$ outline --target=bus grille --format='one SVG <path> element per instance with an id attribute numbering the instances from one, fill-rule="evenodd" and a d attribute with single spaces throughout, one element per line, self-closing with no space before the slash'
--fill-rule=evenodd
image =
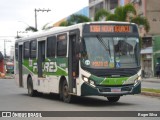
<path id="1" fill-rule="evenodd" d="M 111 89 L 109 88 L 99 88 L 99 91 L 102 92 L 111 92 Z"/>
<path id="2" fill-rule="evenodd" d="M 132 87 L 123 87 L 122 86 L 121 91 L 131 91 L 132 89 Z"/>
<path id="3" fill-rule="evenodd" d="M 121 90 L 123 92 L 128 92 L 132 90 L 132 87 L 122 87 Z M 111 88 L 99 88 L 99 91 L 102 92 L 111 92 Z"/>

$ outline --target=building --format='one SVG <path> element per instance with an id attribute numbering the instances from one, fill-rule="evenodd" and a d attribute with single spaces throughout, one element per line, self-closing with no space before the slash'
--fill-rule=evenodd
<path id="1" fill-rule="evenodd" d="M 139 26 L 140 35 L 142 38 L 142 42 L 141 57 L 142 57 L 141 61 L 142 65 L 142 69 L 144 69 L 146 73 L 150 73 L 154 72 L 154 64 L 152 54 L 152 36 L 159 35 L 160 35 L 160 29 L 159 31 L 160 25 L 160 0 L 89 0 L 89 17 L 93 19 L 95 14 L 98 10 L 103 8 L 112 13 L 113 13 L 116 7 L 119 6 L 123 6 L 129 3 L 132 3 L 134 6 L 137 12 L 137 15 L 141 16 L 145 16 L 148 20 L 150 25 L 150 31 L 147 33 L 144 28 L 143 26 Z"/>
<path id="2" fill-rule="evenodd" d="M 103 9 L 101 8 L 108 10 L 106 11 L 114 12 L 114 10 L 119 4 L 119 0 L 89 0 L 89 17 L 93 20 L 94 17 L 96 12 L 100 9 Z"/>
<path id="3" fill-rule="evenodd" d="M 160 25 L 160 1 L 158 0 L 132 0 L 137 11 L 138 15 L 144 16 L 148 19 L 150 26 L 150 31 L 147 33 L 142 26 L 142 28 L 140 28 L 140 34 L 142 37 L 142 47 L 141 51 L 142 61 L 142 69 L 144 69 L 146 73 L 147 73 L 154 75 L 151 73 L 154 73 L 156 62 L 158 58 L 155 57 L 154 52 L 155 52 L 154 48 L 157 48 L 158 42 L 153 42 L 153 35 L 154 36 L 160 35 L 160 29 L 159 31 Z M 157 40 L 157 38 L 154 39 Z M 153 43 L 153 46 L 152 44 Z"/>

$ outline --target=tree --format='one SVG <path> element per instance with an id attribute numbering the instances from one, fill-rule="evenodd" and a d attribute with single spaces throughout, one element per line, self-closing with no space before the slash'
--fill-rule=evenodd
<path id="1" fill-rule="evenodd" d="M 59 26 L 68 26 L 68 22 L 66 21 L 62 21 L 64 22 L 61 22 Z"/>
<path id="2" fill-rule="evenodd" d="M 29 31 L 36 32 L 39 30 L 37 29 L 36 28 L 32 26 L 28 26 L 25 30 L 25 31 Z M 53 28 L 53 26 L 49 26 L 49 23 L 46 23 L 42 28 L 42 30 L 48 30 L 52 28 Z"/>
<path id="3" fill-rule="evenodd" d="M 148 31 L 149 33 L 150 26 L 148 20 L 144 17 L 142 17 L 138 16 L 134 18 L 130 21 L 137 24 L 138 25 L 143 25 L 147 33 Z"/>
<path id="4" fill-rule="evenodd" d="M 145 17 L 137 16 L 136 11 L 136 10 L 132 4 L 128 4 L 122 7 L 122 6 L 116 8 L 114 14 L 110 14 L 106 17 L 106 21 L 110 20 L 119 21 L 126 21 L 136 23 L 138 25 L 143 25 L 146 31 L 148 32 L 150 28 L 149 22 L 148 21 Z"/>
<path id="5" fill-rule="evenodd" d="M 124 6 L 120 6 L 116 8 L 114 14 L 112 14 L 104 9 L 101 9 L 96 12 L 94 17 L 94 21 L 97 21 L 104 20 L 104 17 L 106 21 L 110 20 L 115 21 L 124 21 L 136 23 L 138 25 L 143 25 L 146 31 L 148 32 L 150 28 L 149 22 L 148 21 L 145 17 L 137 16 L 136 10 L 132 4 L 127 4 Z M 60 26 L 67 26 L 75 24 L 84 22 L 88 22 L 92 20 L 91 19 L 83 15 L 81 15 L 73 14 L 69 19 L 61 23 Z"/>
<path id="6" fill-rule="evenodd" d="M 32 26 L 28 26 L 25 30 L 25 31 L 29 31 L 36 32 L 38 31 L 36 28 Z"/>
<path id="7" fill-rule="evenodd" d="M 74 14 L 70 16 L 68 20 L 60 23 L 60 26 L 68 26 L 73 25 L 78 23 L 89 22 L 92 20 L 86 16 L 78 14 Z"/>
<path id="8" fill-rule="evenodd" d="M 107 19 L 106 18 L 110 13 L 105 10 L 105 9 L 101 9 L 96 12 L 94 17 L 94 21 L 99 21 L 105 19 L 103 18 Z"/>

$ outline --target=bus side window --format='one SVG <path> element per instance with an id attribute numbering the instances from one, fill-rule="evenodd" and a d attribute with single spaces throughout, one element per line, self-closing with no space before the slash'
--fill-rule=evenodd
<path id="1" fill-rule="evenodd" d="M 36 58 L 37 52 L 37 41 L 35 40 L 33 41 L 31 41 L 30 44 L 30 58 Z"/>
<path id="2" fill-rule="evenodd" d="M 47 57 L 55 57 L 56 49 L 56 37 L 54 36 L 50 36 L 52 37 L 48 37 L 47 40 Z"/>
<path id="3" fill-rule="evenodd" d="M 23 57 L 24 59 L 28 59 L 30 56 L 30 42 L 28 41 L 23 43 L 25 44 L 24 45 L 23 54 L 24 52 Z"/>
<path id="4" fill-rule="evenodd" d="M 58 35 L 57 38 L 57 56 L 60 57 L 65 57 L 67 53 L 67 34 L 60 34 L 62 35 Z"/>

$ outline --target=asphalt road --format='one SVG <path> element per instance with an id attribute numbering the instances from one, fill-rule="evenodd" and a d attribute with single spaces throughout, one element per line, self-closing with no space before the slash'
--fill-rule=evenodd
<path id="1" fill-rule="evenodd" d="M 160 89 L 160 82 L 156 82 L 158 83 L 154 82 L 150 82 L 146 81 L 147 82 L 143 81 L 142 82 L 142 88 L 149 88 L 156 89 Z"/>
<path id="2" fill-rule="evenodd" d="M 60 101 L 58 95 L 43 95 L 39 97 L 29 97 L 27 94 L 27 90 L 23 88 L 18 88 L 18 86 L 16 86 L 15 81 L 12 79 L 0 79 L 0 111 L 154 111 L 160 111 L 160 97 L 153 97 L 141 95 L 134 95 L 124 96 L 116 103 L 110 103 L 107 101 L 105 97 L 76 97 L 74 102 L 70 104 Z M 83 118 L 83 116 L 81 117 L 77 117 L 73 118 L 67 117 L 60 117 L 54 118 L 54 119 L 59 120 L 66 119 L 89 120 L 97 120 L 95 119 L 102 120 L 106 120 L 106 118 L 102 117 L 96 118 L 98 117 L 91 117 Z M 111 118 L 107 117 L 108 120 L 116 120 L 114 119 L 123 120 L 128 120 L 128 116 L 124 118 L 122 117 L 113 117 Z M 154 117 L 144 118 L 141 117 L 140 120 L 144 120 L 149 119 L 147 120 L 152 120 L 159 119 Z M 137 120 L 137 118 L 129 118 L 131 120 Z M 47 119 L 45 118 L 41 118 L 45 120 Z M 52 119 L 53 118 L 46 118 L 48 119 Z M 29 118 L 32 119 L 34 118 Z M 38 117 L 37 120 L 39 119 Z"/>

